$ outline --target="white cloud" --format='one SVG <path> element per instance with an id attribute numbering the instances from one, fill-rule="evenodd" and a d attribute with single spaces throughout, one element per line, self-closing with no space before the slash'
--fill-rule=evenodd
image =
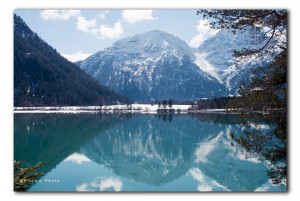
<path id="1" fill-rule="evenodd" d="M 42 10 L 44 11 L 40 12 L 40 16 L 44 19 L 42 20 L 67 20 L 73 17 L 80 15 L 80 10 Z"/>
<path id="2" fill-rule="evenodd" d="M 81 31 L 85 33 L 90 33 L 99 38 L 103 38 L 114 39 L 120 37 L 123 33 L 124 32 L 122 24 L 119 20 L 113 25 L 97 25 L 97 19 L 100 20 L 104 20 L 109 13 L 109 11 L 104 11 L 99 13 L 95 18 L 91 19 L 87 19 L 83 16 L 81 15 L 81 11 L 79 10 L 42 10 L 44 11 L 40 12 L 41 17 L 45 20 L 67 20 L 73 17 L 77 17 L 76 27 L 78 31 Z M 70 60 L 74 62 L 75 61 L 82 60 L 83 57 L 87 57 L 90 55 L 84 54 L 81 52 L 77 52 L 77 53 L 69 55 L 70 54 L 63 54 L 63 56 Z"/>
<path id="3" fill-rule="evenodd" d="M 90 31 L 90 29 L 96 27 L 96 19 L 86 20 L 86 18 L 82 16 L 78 16 L 76 26 L 77 26 L 77 30 L 82 31 L 86 33 Z"/>
<path id="4" fill-rule="evenodd" d="M 61 55 L 67 59 L 72 62 L 81 61 L 85 59 L 90 56 L 92 55 L 88 53 L 84 53 L 81 51 L 77 51 L 79 52 L 76 52 L 72 54 L 63 54 Z"/>
<path id="5" fill-rule="evenodd" d="M 76 153 L 74 153 L 72 154 L 65 159 L 65 161 L 70 161 L 74 162 L 78 164 L 80 164 L 84 162 L 90 162 L 91 160 L 84 155 L 82 154 Z"/>
<path id="6" fill-rule="evenodd" d="M 93 28 L 91 31 L 91 33 L 97 37 L 108 38 L 108 39 L 112 39 L 120 37 L 123 33 L 123 27 L 120 21 L 117 21 L 114 26 L 102 25 L 101 24 L 99 28 Z"/>
<path id="7" fill-rule="evenodd" d="M 198 21 L 197 29 L 198 33 L 196 36 L 195 36 L 189 41 L 188 42 L 189 45 L 194 48 L 198 47 L 200 44 L 208 38 L 216 34 L 219 30 L 213 29 L 211 28 L 207 25 L 208 21 L 202 19 Z"/>
<path id="8" fill-rule="evenodd" d="M 123 187 L 123 183 L 118 178 L 114 178 L 113 177 L 103 180 L 101 180 L 100 185 L 100 190 L 102 191 L 106 190 L 110 188 L 113 188 L 115 192 L 116 191 L 121 191 L 122 187 Z"/>
<path id="9" fill-rule="evenodd" d="M 207 184 L 201 184 L 199 185 L 198 185 L 197 189 L 199 190 L 197 191 L 206 192 L 212 191 L 212 187 Z"/>
<path id="10" fill-rule="evenodd" d="M 148 20 L 153 20 L 157 19 L 152 16 L 152 10 L 124 10 L 122 13 L 122 17 L 125 22 L 132 24 L 143 21 Z"/>
<path id="11" fill-rule="evenodd" d="M 86 183 L 83 184 L 76 187 L 76 191 L 80 191 L 82 192 L 89 191 L 95 191 L 91 189 L 90 189 L 88 184 Z"/>
<path id="12" fill-rule="evenodd" d="M 102 25 L 97 25 L 97 18 L 92 19 L 88 20 L 83 16 L 79 15 L 77 18 L 77 20 L 76 27 L 77 25 L 77 30 L 81 31 L 85 33 L 90 33 L 95 36 L 99 38 L 103 38 L 114 39 L 120 37 L 123 33 L 123 27 L 120 21 L 116 22 L 113 26 L 100 24 Z M 105 11 L 101 13 L 97 16 L 101 21 L 101 19 L 105 19 L 107 14 L 109 13 L 109 11 Z"/>
<path id="13" fill-rule="evenodd" d="M 105 11 L 98 14 L 98 18 L 101 20 L 106 19 L 106 17 L 109 12 L 108 10 Z"/>

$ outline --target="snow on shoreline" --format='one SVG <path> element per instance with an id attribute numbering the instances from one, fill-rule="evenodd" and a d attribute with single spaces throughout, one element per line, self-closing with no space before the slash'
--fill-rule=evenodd
<path id="1" fill-rule="evenodd" d="M 159 108 L 157 104 L 153 105 L 149 104 L 132 104 L 130 105 L 108 105 L 100 107 L 101 106 L 73 106 L 51 107 L 14 107 L 14 113 L 96 113 L 101 111 L 102 112 L 129 112 L 150 113 L 157 113 L 157 109 L 164 109 L 164 106 L 160 105 L 162 106 Z M 187 110 L 191 108 L 191 105 L 172 105 L 172 107 L 166 106 L 165 110 L 166 109 L 174 109 L 175 111 L 186 112 L 187 112 Z"/>

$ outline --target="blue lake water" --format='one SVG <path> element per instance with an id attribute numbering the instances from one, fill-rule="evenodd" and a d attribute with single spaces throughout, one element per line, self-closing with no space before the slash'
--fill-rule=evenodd
<path id="1" fill-rule="evenodd" d="M 188 192 L 205 191 L 230 191 L 237 192 L 246 191 L 250 192 L 257 191 L 286 191 L 285 186 L 274 186 L 269 180 L 267 173 L 267 163 L 254 158 L 245 158 L 245 150 L 233 144 L 230 137 L 230 132 L 237 136 L 243 134 L 244 126 L 240 123 L 237 115 L 219 114 L 196 114 L 192 115 L 184 114 L 165 115 L 135 114 L 14 114 L 14 159 L 26 161 L 26 165 L 34 165 L 39 162 L 49 161 L 49 163 L 38 170 L 46 174 L 28 190 L 30 191 L 145 191 L 183 191 Z"/>

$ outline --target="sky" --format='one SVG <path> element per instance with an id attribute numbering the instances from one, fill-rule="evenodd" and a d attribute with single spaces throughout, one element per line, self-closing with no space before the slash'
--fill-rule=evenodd
<path id="1" fill-rule="evenodd" d="M 217 30 L 210 29 L 206 24 L 207 21 L 203 20 L 202 17 L 198 15 L 196 10 L 119 10 L 115 9 L 107 10 L 57 10 L 17 9 L 13 12 L 20 16 L 32 30 L 38 34 L 41 38 L 54 48 L 62 55 L 73 62 L 82 60 L 95 53 L 109 46 L 117 40 L 137 34 L 155 30 L 159 30 L 167 32 L 184 40 L 192 47 L 196 47 L 207 38 L 215 34 Z"/>

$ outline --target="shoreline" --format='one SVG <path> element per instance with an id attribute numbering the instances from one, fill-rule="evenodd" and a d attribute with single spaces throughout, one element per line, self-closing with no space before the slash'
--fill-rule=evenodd
<path id="1" fill-rule="evenodd" d="M 127 105 L 118 105 L 96 106 L 74 106 L 52 107 L 14 107 L 13 113 L 105 113 L 134 113 L 157 114 L 169 114 L 192 113 L 212 113 L 225 114 L 228 112 L 224 109 L 206 109 L 200 110 L 190 109 L 193 107 L 190 105 L 173 105 L 169 108 L 168 106 L 163 108 L 156 105 L 146 104 L 133 104 L 129 106 Z"/>

